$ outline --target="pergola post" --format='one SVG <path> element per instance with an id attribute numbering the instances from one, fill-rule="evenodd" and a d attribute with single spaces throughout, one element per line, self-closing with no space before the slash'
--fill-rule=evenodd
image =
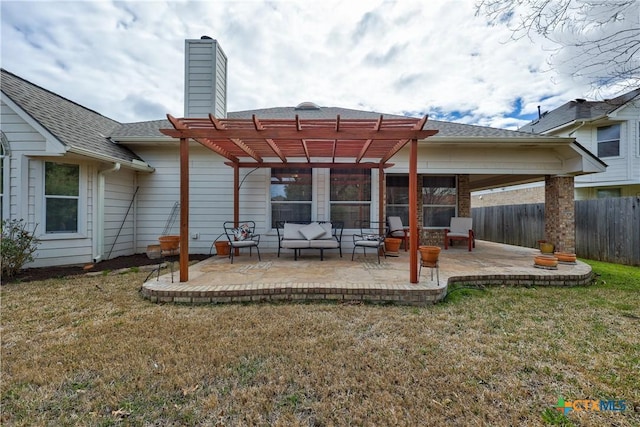
<path id="1" fill-rule="evenodd" d="M 418 261 L 417 254 L 418 242 L 417 209 L 417 139 L 412 139 L 410 143 L 409 176 L 409 227 L 410 269 L 410 283 L 418 283 Z"/>
<path id="2" fill-rule="evenodd" d="M 379 223 L 382 229 L 384 230 L 385 212 L 384 211 L 385 202 L 384 198 L 385 184 L 385 175 L 382 163 L 379 168 L 378 191 L 378 201 Z"/>
<path id="3" fill-rule="evenodd" d="M 188 282 L 189 245 L 189 157 L 189 142 L 188 138 L 181 138 L 180 141 L 180 252 L 179 256 L 180 274 L 180 282 Z"/>

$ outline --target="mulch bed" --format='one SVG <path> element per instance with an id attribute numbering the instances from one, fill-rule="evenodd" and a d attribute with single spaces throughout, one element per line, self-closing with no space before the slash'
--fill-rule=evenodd
<path id="1" fill-rule="evenodd" d="M 126 256 L 122 256 L 118 257 L 91 265 L 81 266 L 61 266 L 23 269 L 10 282 L 26 282 L 43 280 L 85 274 L 90 272 L 111 271 L 128 268 L 157 264 L 158 260 L 149 258 L 145 253 Z M 211 255 L 201 254 L 190 254 L 189 261 L 198 261 L 206 259 Z M 6 282 L 3 278 L 2 283 Z"/>

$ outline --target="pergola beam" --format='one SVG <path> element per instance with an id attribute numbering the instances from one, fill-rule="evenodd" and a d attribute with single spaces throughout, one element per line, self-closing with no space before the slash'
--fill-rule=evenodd
<path id="1" fill-rule="evenodd" d="M 258 168 L 256 167 L 269 168 L 289 169 L 293 168 L 298 169 L 303 168 L 326 168 L 355 169 L 374 169 L 381 168 L 386 169 L 395 165 L 392 163 L 385 163 L 383 164 L 370 162 L 360 163 L 321 162 L 289 162 L 285 163 L 271 162 L 256 163 L 250 162 L 225 162 L 225 165 L 232 166 L 237 166 L 241 168 Z"/>
<path id="2" fill-rule="evenodd" d="M 384 129 L 377 131 L 373 129 L 345 128 L 339 131 L 323 128 L 301 130 L 282 128 L 267 128 L 263 130 L 249 129 L 225 129 L 221 130 L 213 129 L 195 128 L 191 129 L 160 129 L 163 134 L 177 139 L 184 138 L 207 138 L 223 140 L 234 138 L 245 140 L 264 140 L 268 139 L 279 140 L 297 140 L 304 139 L 327 140 L 352 140 L 356 141 L 379 140 L 394 141 L 416 139 L 424 139 L 435 134 L 437 130 L 418 130 Z"/>

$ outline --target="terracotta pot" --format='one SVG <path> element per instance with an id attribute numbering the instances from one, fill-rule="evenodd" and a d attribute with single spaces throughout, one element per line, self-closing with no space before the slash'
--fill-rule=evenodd
<path id="1" fill-rule="evenodd" d="M 554 245 L 543 240 L 542 239 L 539 243 L 540 248 L 540 252 L 544 254 L 553 254 L 554 250 Z"/>
<path id="2" fill-rule="evenodd" d="M 557 267 L 558 261 L 558 260 L 555 256 L 549 255 L 539 255 L 534 257 L 534 264 L 539 266 L 546 267 Z"/>
<path id="3" fill-rule="evenodd" d="M 158 239 L 162 250 L 174 250 L 178 249 L 180 241 L 180 236 L 174 235 L 167 235 L 165 236 L 160 236 Z"/>
<path id="4" fill-rule="evenodd" d="M 420 246 L 419 249 L 421 256 L 422 261 L 429 263 L 434 263 L 438 261 L 440 251 L 441 251 L 440 247 L 436 246 Z"/>
<path id="5" fill-rule="evenodd" d="M 162 256 L 161 251 L 161 246 L 159 245 L 148 245 L 147 248 L 146 253 L 148 258 L 151 259 L 157 259 L 161 257 Z"/>
<path id="6" fill-rule="evenodd" d="M 217 256 L 228 256 L 230 252 L 230 248 L 229 243 L 228 241 L 216 241 L 215 244 Z"/>
<path id="7" fill-rule="evenodd" d="M 556 258 L 557 258 L 559 262 L 563 262 L 572 263 L 576 262 L 576 254 L 560 252 L 555 252 L 554 254 Z"/>
<path id="8" fill-rule="evenodd" d="M 385 250 L 387 254 L 387 255 L 394 254 L 398 254 L 400 246 L 402 242 L 402 239 L 386 237 L 384 243 L 385 241 Z"/>

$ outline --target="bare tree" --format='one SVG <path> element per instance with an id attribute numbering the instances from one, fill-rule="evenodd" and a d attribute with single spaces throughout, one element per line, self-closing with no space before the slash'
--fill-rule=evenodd
<path id="1" fill-rule="evenodd" d="M 640 0 L 479 0 L 476 4 L 476 15 L 486 15 L 492 25 L 506 25 L 512 32 L 512 39 L 520 39 L 526 37 L 533 39 L 538 35 L 548 39 L 556 45 L 549 58 L 549 64 L 559 72 L 585 79 L 595 88 L 618 86 L 640 86 Z"/>

